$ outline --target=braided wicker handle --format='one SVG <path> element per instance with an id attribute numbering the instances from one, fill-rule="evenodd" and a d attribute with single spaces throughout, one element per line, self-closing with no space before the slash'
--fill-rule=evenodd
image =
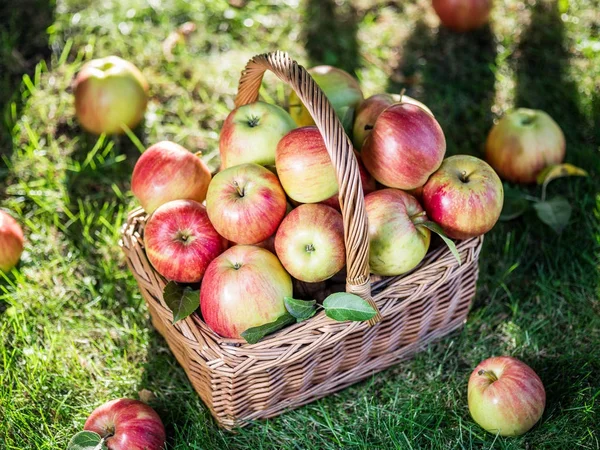
<path id="1" fill-rule="evenodd" d="M 368 301 L 379 313 L 368 322 L 371 326 L 382 319 L 377 307 L 371 296 L 371 290 L 369 264 L 369 242 L 367 218 L 358 165 L 349 139 L 346 135 L 340 121 L 325 95 L 305 69 L 283 52 L 278 51 L 256 56 L 249 61 L 241 77 L 235 102 L 236 107 L 242 106 L 257 101 L 260 87 L 264 73 L 267 69 L 274 73 L 277 77 L 291 86 L 308 109 L 322 136 L 336 172 L 339 188 L 339 199 L 344 223 L 347 269 L 346 291 L 360 296 Z"/>

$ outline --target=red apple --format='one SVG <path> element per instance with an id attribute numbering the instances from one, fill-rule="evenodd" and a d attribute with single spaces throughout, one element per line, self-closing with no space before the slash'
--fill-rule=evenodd
<path id="1" fill-rule="evenodd" d="M 101 436 L 109 450 L 162 450 L 166 442 L 166 438 L 164 426 L 158 414 L 149 406 L 137 400 L 122 398 L 108 402 L 94 410 L 85 423 L 84 430 L 95 432 Z"/>
<path id="2" fill-rule="evenodd" d="M 222 169 L 245 163 L 254 163 L 265 166 L 275 164 L 275 153 L 278 142 L 283 136 L 296 127 L 294 120 L 287 112 L 278 106 L 259 101 L 239 107 L 231 112 L 224 123 L 221 132 L 219 145 Z"/>
<path id="3" fill-rule="evenodd" d="M 148 98 L 148 85 L 142 73 L 131 63 L 116 56 L 110 56 L 105 58 L 92 60 L 84 65 L 74 81 L 73 90 L 74 91 L 76 116 L 81 124 L 87 131 L 97 134 L 119 134 L 124 132 L 123 124 L 131 129 L 136 127 L 143 118 L 146 108 Z"/>
<path id="4" fill-rule="evenodd" d="M 330 198 L 338 192 L 338 185 L 335 171 L 321 135 L 316 126 L 298 128 L 293 130 L 281 139 L 276 149 L 276 170 L 284 190 L 291 199 L 301 203 L 316 203 Z"/>
<path id="5" fill-rule="evenodd" d="M 483 234 L 490 230 L 498 220 L 503 206 L 503 186 L 498 176 L 488 164 L 476 157 L 465 155 L 457 155 L 445 159 L 440 168 L 431 177 L 423 189 L 423 203 L 429 217 L 440 225 L 448 236 L 455 239 L 465 239 Z"/>
<path id="6" fill-rule="evenodd" d="M 287 206 L 285 194 L 276 176 L 266 168 L 253 163 L 249 163 L 228 168 L 216 175 L 209 186 L 207 196 L 207 211 L 211 221 L 219 233 L 230 241 L 240 244 L 255 244 L 265 240 L 275 233 L 285 214 Z"/>
<path id="7" fill-rule="evenodd" d="M 191 200 L 176 200 L 160 206 L 150 217 L 144 231 L 144 244 L 149 261 L 160 274 L 170 280 L 185 283 L 200 282 L 210 262 L 225 250 L 228 244 L 224 238 L 219 235 L 211 223 L 205 208 L 201 204 Z"/>
<path id="8" fill-rule="evenodd" d="M 544 111 L 521 108 L 508 113 L 493 127 L 488 136 L 486 144 L 486 159 L 502 178 L 517 183 L 535 183 L 538 173 L 549 165 L 560 164 L 564 160 L 566 144 L 564 135 L 558 124 Z"/>
<path id="9" fill-rule="evenodd" d="M 283 220 L 276 234 L 275 243 L 276 253 L 284 267 L 293 277 L 301 281 L 314 283 L 329 279 L 343 268 L 346 260 L 345 255 L 344 226 L 341 214 L 330 207 L 322 204 L 304 204 L 296 208 Z"/>
<path id="10" fill-rule="evenodd" d="M 202 285 L 200 295 L 200 303 L 202 315 L 207 325 L 219 335 L 229 338 L 240 338 L 242 332 L 250 328 L 270 323 L 286 313 L 284 298 L 293 296 L 292 280 L 275 255 L 265 249 L 252 245 L 236 245 L 215 259 L 208 267 Z"/>
<path id="11" fill-rule="evenodd" d="M 430 175 L 438 169 L 444 157 L 446 146 L 444 134 L 438 122 L 428 113 L 423 109 L 413 104 L 403 103 L 390 106 L 379 115 L 371 132 L 368 136 L 362 148 L 362 159 L 367 169 L 376 180 L 385 186 L 407 190 L 416 188 L 425 184 Z"/>
<path id="12" fill-rule="evenodd" d="M 20 259 L 24 246 L 24 235 L 21 227 L 16 220 L 4 211 L 0 210 L 0 271 L 7 272 L 17 265 Z"/>
<path id="13" fill-rule="evenodd" d="M 418 265 L 425 256 L 430 245 L 430 231 L 420 224 L 428 220 L 424 210 L 415 198 L 403 191 L 394 189 L 384 189 L 371 193 L 365 197 L 365 203 L 369 226 L 370 245 L 369 250 L 369 262 L 371 272 L 378 275 L 395 276 L 408 272 Z"/>
<path id="14" fill-rule="evenodd" d="M 364 166 L 360 155 L 355 149 L 354 153 L 357 159 L 363 194 L 366 195 L 376 190 L 377 188 L 375 179 L 370 175 Z M 319 202 L 338 210 L 336 211 L 341 211 L 339 200 L 339 194 L 336 194 L 329 198 L 321 202 Z"/>
<path id="15" fill-rule="evenodd" d="M 158 207 L 172 200 L 187 199 L 196 201 L 200 203 L 204 201 L 211 178 L 210 170 L 197 153 L 193 154 L 183 147 L 175 143 L 167 141 L 163 141 L 149 147 L 138 159 L 133 172 L 131 187 L 134 194 L 146 212 L 150 214 Z"/>
<path id="16" fill-rule="evenodd" d="M 464 32 L 479 28 L 488 22 L 489 17 L 492 6 L 492 0 L 432 0 L 433 7 L 444 26 L 458 32 Z"/>
<path id="17" fill-rule="evenodd" d="M 471 415 L 478 424 L 487 431 L 504 436 L 517 436 L 526 433 L 541 417 L 545 407 L 546 394 L 543 384 L 538 376 L 529 366 L 515 358 L 503 356 L 489 358 L 480 363 L 471 374 L 468 384 L 468 404 Z"/>

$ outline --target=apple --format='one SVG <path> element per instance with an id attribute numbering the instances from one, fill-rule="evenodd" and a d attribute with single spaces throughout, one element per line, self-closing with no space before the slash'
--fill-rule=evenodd
<path id="1" fill-rule="evenodd" d="M 486 142 L 486 159 L 502 178 L 512 182 L 521 183 L 533 183 L 541 170 L 550 165 L 559 164 L 564 161 L 566 144 L 564 134 L 556 122 L 546 113 L 540 110 L 535 110 L 520 108 L 508 113 L 491 129 Z"/>
<path id="2" fill-rule="evenodd" d="M 351 134 L 354 114 L 354 110 L 363 99 L 363 95 L 357 80 L 348 73 L 343 70 L 331 66 L 324 65 L 311 68 L 308 72 L 326 96 L 345 129 L 347 134 Z M 315 123 L 312 117 L 293 89 L 289 98 L 289 110 L 292 117 L 299 127 L 314 125 Z"/>
<path id="3" fill-rule="evenodd" d="M 284 267 L 293 277 L 301 281 L 313 283 L 327 280 L 337 273 L 344 267 L 346 259 L 345 255 L 344 226 L 341 214 L 332 208 L 322 204 L 305 204 L 299 206 L 287 215 L 279 227 L 275 239 L 275 245 L 276 253 Z"/>
<path id="4" fill-rule="evenodd" d="M 166 442 L 166 436 L 164 426 L 159 416 L 149 405 L 133 399 L 121 398 L 106 403 L 94 410 L 85 422 L 84 430 L 94 432 L 100 435 L 109 450 L 162 450 Z"/>
<path id="5" fill-rule="evenodd" d="M 432 0 L 433 7 L 443 25 L 457 32 L 464 32 L 479 28 L 486 24 L 489 19 L 490 12 L 492 8 L 492 0 Z"/>
<path id="6" fill-rule="evenodd" d="M 77 118 L 81 124 L 87 131 L 97 134 L 119 134 L 124 132 L 123 124 L 131 129 L 135 128 L 143 118 L 146 109 L 148 98 L 148 84 L 141 72 L 133 64 L 116 56 L 109 56 L 105 58 L 92 60 L 85 64 L 75 78 L 73 89 L 75 100 L 75 109 Z"/>
<path id="7" fill-rule="evenodd" d="M 202 159 L 200 154 L 193 154 L 185 148 L 175 143 L 168 141 L 162 141 L 151 146 L 140 156 L 134 168 L 131 185 L 132 192 L 149 215 L 160 206 L 172 200 L 187 199 L 196 201 L 201 203 L 205 200 L 208 187 L 211 180 L 211 174 L 209 169 Z"/>
<path id="8" fill-rule="evenodd" d="M 446 141 L 442 130 L 436 119 L 419 106 L 405 103 L 391 105 L 379 115 L 370 134 L 365 141 L 361 153 L 363 162 L 367 169 L 376 180 L 385 186 L 407 190 L 416 188 L 424 185 L 430 175 L 440 167 L 446 150 Z"/>
<path id="9" fill-rule="evenodd" d="M 365 197 L 365 204 L 369 227 L 369 261 L 371 273 L 386 276 L 395 276 L 408 272 L 418 265 L 425 256 L 430 245 L 430 231 L 421 224 L 428 220 L 424 210 L 415 198 L 404 191 L 388 188 L 371 193 Z"/>
<path id="10" fill-rule="evenodd" d="M 493 169 L 485 162 L 475 157 L 466 155 L 457 155 L 445 159 L 439 169 L 433 174 L 424 187 L 422 195 L 423 203 L 429 217 L 440 225 L 448 236 L 455 239 L 465 239 L 483 234 L 490 230 L 498 220 L 503 206 L 503 187 L 500 179 Z"/>
<path id="11" fill-rule="evenodd" d="M 24 236 L 22 228 L 15 219 L 4 211 L 0 210 L 0 271 L 7 272 L 17 265 L 20 259 L 24 246 Z"/>
<path id="12" fill-rule="evenodd" d="M 321 134 L 315 126 L 294 129 L 281 139 L 276 149 L 276 170 L 284 190 L 292 200 L 302 203 L 317 203 L 329 198 L 338 193 L 338 184 L 335 171 L 328 152 Z"/>
<path id="13" fill-rule="evenodd" d="M 355 149 L 360 150 L 366 138 L 371 131 L 378 116 L 388 107 L 397 103 L 406 103 L 413 104 L 422 108 L 433 117 L 433 113 L 426 105 L 415 99 L 406 95 L 391 94 L 387 93 L 373 95 L 359 104 L 357 109 L 353 129 L 353 142 Z"/>
<path id="14" fill-rule="evenodd" d="M 210 221 L 204 206 L 197 202 L 190 200 L 176 200 L 160 206 L 148 219 L 144 232 L 144 244 L 149 261 L 158 272 L 169 280 L 185 283 L 195 283 L 201 280 L 210 262 L 225 250 L 228 244 L 224 238 L 219 235 Z"/>
<path id="15" fill-rule="evenodd" d="M 221 170 L 226 168 L 245 163 L 254 163 L 265 166 L 275 164 L 275 152 L 279 140 L 297 126 L 287 111 L 275 105 L 258 101 L 240 107 L 234 110 L 229 114 L 222 127 L 219 146 L 221 158 Z"/>
<path id="16" fill-rule="evenodd" d="M 209 186 L 206 201 L 208 215 L 216 230 L 227 239 L 238 244 L 255 244 L 265 240 L 275 233 L 286 212 L 287 205 L 285 193 L 275 174 L 254 162 L 231 167 L 215 175 Z"/>
<path id="17" fill-rule="evenodd" d="M 286 313 L 284 298 L 292 296 L 293 291 L 291 278 L 275 255 L 265 249 L 252 245 L 235 245 L 214 260 L 207 269 L 200 292 L 200 304 L 202 315 L 206 324 L 219 335 L 228 338 L 240 338 L 242 332 L 250 328 L 270 323 Z"/>
<path id="18" fill-rule="evenodd" d="M 468 405 L 472 418 L 486 431 L 503 436 L 517 436 L 526 433 L 541 417 L 545 407 L 546 394 L 543 384 L 538 376 L 528 365 L 513 357 L 502 356 L 489 358 L 480 363 L 471 374 L 468 384 Z"/>

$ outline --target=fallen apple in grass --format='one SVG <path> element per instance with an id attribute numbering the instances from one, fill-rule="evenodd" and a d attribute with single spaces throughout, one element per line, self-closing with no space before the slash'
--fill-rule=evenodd
<path id="1" fill-rule="evenodd" d="M 458 32 L 464 32 L 479 28 L 488 22 L 490 13 L 492 8 L 492 0 L 432 0 L 433 7 L 444 26 Z"/>
<path id="2" fill-rule="evenodd" d="M 0 210 L 0 271 L 4 272 L 8 272 L 19 262 L 24 246 L 24 237 L 22 228 L 14 218 L 4 211 Z"/>
<path id="3" fill-rule="evenodd" d="M 513 357 L 494 357 L 485 360 L 479 364 L 471 374 L 468 384 L 468 404 L 471 415 L 475 421 L 488 432 L 505 436 L 517 436 L 523 434 L 533 427 L 543 414 L 546 397 L 544 386 L 537 374 L 526 364 Z"/>

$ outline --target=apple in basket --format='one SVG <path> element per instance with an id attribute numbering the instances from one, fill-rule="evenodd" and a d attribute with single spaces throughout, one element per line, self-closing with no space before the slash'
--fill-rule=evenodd
<path id="1" fill-rule="evenodd" d="M 496 223 L 499 218 L 503 205 L 503 186 L 498 176 L 487 163 L 475 157 L 467 155 L 457 155 L 445 159 L 440 168 L 430 178 L 424 187 L 422 196 L 427 215 L 441 226 L 449 237 L 456 239 L 465 239 L 483 234 L 490 230 Z"/>
<path id="2" fill-rule="evenodd" d="M 444 26 L 458 32 L 464 32 L 479 28 L 488 22 L 489 17 L 492 6 L 492 0 L 432 0 L 433 7 Z"/>
<path id="3" fill-rule="evenodd" d="M 24 236 L 22 228 L 15 219 L 4 211 L 0 210 L 0 271 L 7 272 L 17 265 L 23 251 L 24 245 Z"/>
<path id="4" fill-rule="evenodd" d="M 420 107 L 412 104 L 403 103 L 390 106 L 379 115 L 370 134 L 364 142 L 361 153 L 363 161 L 367 169 L 377 181 L 385 186 L 407 190 L 414 189 L 424 185 L 430 175 L 438 169 L 442 162 L 446 149 L 446 142 L 442 129 L 436 120 L 430 114 Z"/>
<path id="5" fill-rule="evenodd" d="M 119 134 L 124 132 L 123 124 L 131 129 L 137 126 L 143 118 L 147 106 L 148 84 L 141 72 L 133 64 L 116 56 L 109 56 L 105 58 L 92 60 L 85 64 L 76 77 L 73 86 L 76 116 L 81 124 L 87 131 L 97 134 Z"/>
<path id="6" fill-rule="evenodd" d="M 293 290 L 291 277 L 285 270 L 276 256 L 267 250 L 253 245 L 235 245 L 211 262 L 206 272 L 200 291 L 200 307 L 205 323 L 218 334 L 227 338 L 241 338 L 241 333 L 250 328 L 273 322 L 286 313 L 284 297 L 292 297 Z"/>
<path id="7" fill-rule="evenodd" d="M 211 178 L 210 170 L 200 157 L 200 154 L 193 154 L 185 148 L 173 142 L 167 141 L 162 141 L 151 146 L 141 155 L 136 164 L 133 171 L 131 187 L 134 194 L 146 212 L 150 214 L 161 205 L 173 200 L 186 199 L 202 202 L 204 201 Z"/>
<path id="8" fill-rule="evenodd" d="M 280 139 L 297 126 L 288 112 L 278 106 L 258 101 L 238 108 L 229 114 L 222 127 L 219 146 L 221 158 L 221 169 L 245 163 L 254 163 L 265 166 L 275 164 L 275 150 Z"/>

